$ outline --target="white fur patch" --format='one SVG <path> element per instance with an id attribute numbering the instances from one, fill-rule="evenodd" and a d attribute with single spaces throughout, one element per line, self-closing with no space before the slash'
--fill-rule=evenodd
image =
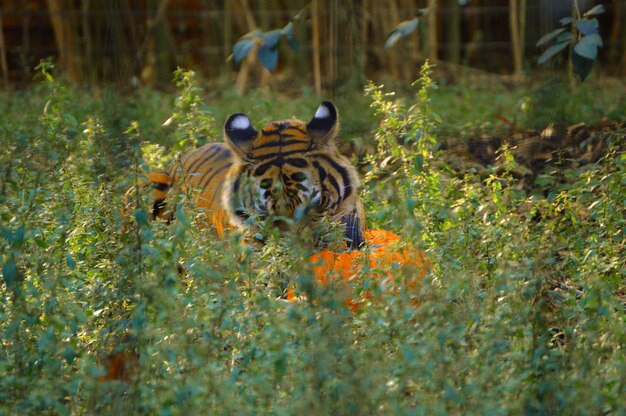
<path id="1" fill-rule="evenodd" d="M 315 118 L 328 118 L 330 115 L 330 113 L 328 109 L 325 105 L 320 105 L 315 114 Z"/>
<path id="2" fill-rule="evenodd" d="M 251 125 L 250 120 L 244 115 L 239 115 L 232 120 L 231 124 L 231 128 L 238 129 L 248 129 Z"/>

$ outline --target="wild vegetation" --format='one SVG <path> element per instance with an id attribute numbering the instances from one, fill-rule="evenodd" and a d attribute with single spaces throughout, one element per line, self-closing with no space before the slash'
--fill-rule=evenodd
<path id="1" fill-rule="evenodd" d="M 237 96 L 233 90 L 205 91 L 188 71 L 176 71 L 177 96 L 144 89 L 125 97 L 108 90 L 82 91 L 55 80 L 52 67 L 45 62 L 38 69 L 39 85 L 0 100 L 2 160 L 0 195 L 2 281 L 0 285 L 0 413 L 14 414 L 624 414 L 626 390 L 625 257 L 626 156 L 623 124 L 603 132 L 604 153 L 594 162 L 560 165 L 540 172 L 530 188 L 520 186 L 514 149 L 505 145 L 483 172 L 456 169 L 439 146 L 451 137 L 480 134 L 504 116 L 520 129 L 531 128 L 541 114 L 563 114 L 564 122 L 597 121 L 605 116 L 624 122 L 624 101 L 594 94 L 596 83 L 584 85 L 561 102 L 538 91 L 487 92 L 456 86 L 436 88 L 427 65 L 410 91 L 397 94 L 371 82 L 362 97 L 340 96 L 335 100 L 343 125 L 341 141 L 361 170 L 368 227 L 388 229 L 427 251 L 434 268 L 416 289 L 387 294 L 376 284 L 379 271 L 362 267 L 352 285 L 356 295 L 367 289 L 375 294 L 353 313 L 333 285 L 318 286 L 307 259 L 312 253 L 290 243 L 289 236 L 272 236 L 260 251 L 244 244 L 236 233 L 222 241 L 199 226 L 186 194 L 178 197 L 175 222 L 149 221 L 149 196 L 133 200 L 130 216 L 124 213 L 123 194 L 150 168 L 168 165 L 179 153 L 221 138 L 221 125 L 229 112 L 246 111 L 259 124 L 267 120 L 312 114 L 320 99 L 306 90 L 300 97 Z M 295 284 L 305 300 L 289 303 L 281 299 L 286 283 Z M 399 280 L 412 272 L 397 268 Z M 532 105 L 543 98 L 541 111 Z"/>

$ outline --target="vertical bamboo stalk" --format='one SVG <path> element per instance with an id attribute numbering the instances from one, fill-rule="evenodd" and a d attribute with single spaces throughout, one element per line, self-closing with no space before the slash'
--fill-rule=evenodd
<path id="1" fill-rule="evenodd" d="M 255 61 L 255 55 L 258 50 L 258 45 L 253 48 L 242 62 L 235 81 L 236 87 L 240 95 L 242 96 L 246 94 L 248 86 L 249 73 Z M 240 0 L 240 4 L 245 17 L 248 31 L 252 31 L 257 29 L 255 20 L 250 10 L 247 0 Z"/>
<path id="2" fill-rule="evenodd" d="M 609 37 L 609 44 L 613 46 L 611 48 L 609 51 L 609 56 L 614 63 L 617 63 L 619 58 L 619 50 L 613 45 L 618 45 L 620 41 L 620 33 L 622 26 L 621 22 L 623 21 L 622 12 L 622 8 L 623 0 L 613 0 L 613 15 L 611 31 Z M 624 47 L 625 52 L 626 54 L 626 47 Z"/>
<path id="3" fill-rule="evenodd" d="M 312 35 L 313 68 L 315 92 L 320 97 L 322 93 L 321 84 L 321 75 L 320 52 L 320 39 L 319 16 L 319 7 L 318 0 L 312 0 L 311 3 Z"/>
<path id="4" fill-rule="evenodd" d="M 520 40 L 519 18 L 518 13 L 519 7 L 518 0 L 509 0 L 509 23 L 514 69 L 514 77 L 517 79 L 521 78 L 522 72 L 522 54 Z"/>
<path id="5" fill-rule="evenodd" d="M 83 0 L 81 3 L 81 21 L 84 50 L 84 56 L 85 62 L 91 63 L 86 66 L 86 76 L 90 83 L 95 83 L 97 72 L 96 66 L 91 64 L 93 62 L 93 44 L 91 35 L 92 31 L 90 24 L 90 0 Z"/>
<path id="6" fill-rule="evenodd" d="M 4 88 L 8 88 L 8 68 L 6 54 L 6 48 L 3 31 L 2 14 L 0 10 L 0 66 L 2 70 L 2 75 L 4 86 Z"/>
<path id="7" fill-rule="evenodd" d="M 460 6 L 458 0 L 448 0 L 447 4 L 451 11 L 450 18 L 447 24 L 447 33 L 449 37 L 450 50 L 447 56 L 450 61 L 456 64 L 460 63 Z"/>
<path id="8" fill-rule="evenodd" d="M 428 34 L 429 56 L 429 60 L 432 62 L 436 62 L 438 59 L 438 49 L 437 26 L 437 0 L 428 0 Z"/>
<path id="9" fill-rule="evenodd" d="M 336 71 L 336 50 L 337 44 L 336 39 L 337 35 L 336 30 L 335 23 L 337 15 L 337 2 L 333 1 L 326 2 L 327 10 L 330 9 L 326 20 L 328 30 L 327 31 L 327 36 L 326 43 L 328 50 L 326 55 L 327 59 L 327 88 L 330 84 L 331 95 L 334 94 L 334 87 L 337 76 Z"/>
<path id="10" fill-rule="evenodd" d="M 380 15 L 380 21 L 383 23 L 381 33 L 388 34 L 392 32 L 394 27 L 399 23 L 396 9 L 396 17 L 394 18 L 392 9 L 396 0 L 391 0 L 388 5 L 390 6 L 389 8 L 385 7 L 383 8 L 379 7 L 377 11 Z M 400 79 L 400 66 L 398 63 L 398 56 L 397 47 L 401 45 L 396 45 L 396 47 L 387 49 L 386 54 L 387 62 L 389 62 L 389 70 L 393 79 Z"/>
<path id="11" fill-rule="evenodd" d="M 524 57 L 526 54 L 526 0 L 519 0 L 520 4 L 519 5 L 519 41 L 521 53 L 522 63 L 522 71 L 524 68 Z"/>
<path id="12" fill-rule="evenodd" d="M 385 34 L 391 33 L 392 30 L 400 21 L 399 15 L 397 7 L 396 0 L 391 0 L 388 4 L 388 13 L 385 20 L 387 22 L 388 26 L 384 32 Z M 396 44 L 396 48 L 390 48 L 388 51 L 388 59 L 391 73 L 393 78 L 397 80 L 401 78 L 400 67 L 398 61 L 397 46 L 401 46 Z M 381 12 L 384 13 L 386 12 L 385 8 L 380 8 Z"/>
<path id="13" fill-rule="evenodd" d="M 359 66 L 359 70 L 362 77 L 365 72 L 367 57 L 368 27 L 369 29 L 369 0 L 363 0 L 362 6 L 360 10 L 360 40 L 359 51 L 358 51 L 360 59 Z"/>
<path id="14" fill-rule="evenodd" d="M 421 45 L 422 41 L 422 33 L 423 21 L 420 21 L 418 28 L 412 38 L 412 67 L 415 68 L 420 65 L 423 58 L 423 49 Z M 416 10 L 419 6 L 419 1 L 409 0 L 408 3 L 410 8 Z"/>
<path id="15" fill-rule="evenodd" d="M 230 4 L 232 0 L 224 0 L 224 20 L 223 43 L 223 48 L 224 62 L 230 54 L 230 51 L 233 44 L 232 40 L 233 24 L 232 13 Z"/>
<path id="16" fill-rule="evenodd" d="M 69 78 L 73 81 L 77 83 L 81 81 L 81 72 L 79 56 L 76 50 L 76 46 L 71 19 L 71 15 L 67 20 L 63 18 L 62 13 L 67 13 L 72 9 L 66 6 L 62 0 L 46 0 L 53 28 L 61 63 Z"/>
<path id="17" fill-rule="evenodd" d="M 257 26 L 253 15 L 247 0 L 240 0 L 242 5 L 243 10 L 245 14 L 246 21 L 249 30 L 257 30 Z"/>
<path id="18" fill-rule="evenodd" d="M 621 71 L 623 76 L 626 76 L 626 47 L 623 47 L 623 53 L 621 59 L 621 65 L 620 65 L 622 69 Z M 624 31 L 624 36 L 623 34 L 622 41 L 623 45 L 626 45 L 626 31 Z"/>
<path id="19" fill-rule="evenodd" d="M 200 8 L 199 12 L 200 40 L 200 53 L 197 64 L 200 64 L 203 71 L 202 75 L 206 76 L 207 78 L 211 78 L 211 61 L 210 56 L 211 52 L 206 47 L 212 43 L 210 27 L 210 20 L 208 16 L 207 11 L 210 7 L 207 0 L 202 0 L 199 4 Z"/>

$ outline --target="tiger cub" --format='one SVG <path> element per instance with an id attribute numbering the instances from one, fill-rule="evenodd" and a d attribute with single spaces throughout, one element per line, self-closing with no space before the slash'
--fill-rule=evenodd
<path id="1" fill-rule="evenodd" d="M 211 143 L 188 153 L 166 173 L 152 172 L 149 177 L 154 189 L 153 217 L 166 217 L 165 200 L 168 193 L 174 192 L 179 182 L 184 187 L 198 190 L 195 204 L 206 209 L 209 219 L 217 228 L 219 235 L 223 233 L 223 223 L 245 230 L 256 228 L 258 219 L 285 231 L 297 232 L 318 222 L 326 215 L 342 224 L 348 248 L 357 250 L 363 243 L 363 210 L 358 198 L 359 179 L 356 169 L 336 148 L 335 140 L 339 127 L 337 110 L 331 102 L 325 101 L 320 105 L 312 119 L 307 123 L 296 119 L 272 122 L 259 131 L 255 130 L 248 116 L 242 113 L 231 114 L 224 125 L 225 143 Z"/>

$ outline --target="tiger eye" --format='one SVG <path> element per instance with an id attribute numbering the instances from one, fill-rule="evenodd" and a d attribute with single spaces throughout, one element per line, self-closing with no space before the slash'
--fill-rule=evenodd
<path id="1" fill-rule="evenodd" d="M 268 189 L 270 188 L 272 184 L 272 180 L 270 179 L 262 179 L 260 183 L 260 187 L 263 189 Z"/>
<path id="2" fill-rule="evenodd" d="M 307 177 L 305 173 L 301 172 L 297 172 L 291 176 L 292 180 L 299 182 L 301 182 L 307 179 Z"/>

